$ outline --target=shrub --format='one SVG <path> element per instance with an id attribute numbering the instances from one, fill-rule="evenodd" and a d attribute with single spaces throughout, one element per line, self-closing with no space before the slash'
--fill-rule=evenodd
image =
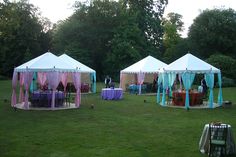
<path id="1" fill-rule="evenodd" d="M 5 76 L 1 75 L 0 76 L 0 80 L 8 80 L 9 78 Z"/>
<path id="2" fill-rule="evenodd" d="M 235 86 L 235 84 L 234 80 L 226 77 L 222 77 L 222 87 L 230 87 Z M 217 85 L 218 87 L 218 84 Z"/>
<path id="3" fill-rule="evenodd" d="M 234 58 L 227 56 L 219 54 L 218 55 L 214 55 L 210 56 L 211 57 L 207 59 L 207 62 L 212 65 L 221 70 L 222 76 L 223 77 L 229 78 L 233 79 L 234 82 L 236 79 L 236 60 Z"/>

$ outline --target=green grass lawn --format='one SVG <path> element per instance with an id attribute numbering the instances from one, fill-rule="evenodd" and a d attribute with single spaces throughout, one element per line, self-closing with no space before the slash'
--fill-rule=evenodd
<path id="1" fill-rule="evenodd" d="M 198 145 L 204 125 L 212 121 L 220 121 L 231 124 L 233 130 L 233 134 L 236 135 L 236 104 L 230 108 L 204 109 L 190 110 L 162 107 L 156 103 L 156 96 L 142 96 L 125 94 L 123 100 L 117 101 L 108 101 L 100 99 L 100 91 L 103 85 L 98 83 L 98 94 L 82 95 L 82 103 L 80 109 L 75 109 L 59 111 L 29 111 L 19 110 L 15 111 L 10 107 L 11 87 L 11 81 L 0 81 L 0 157 L 79 157 L 77 156 L 85 157 L 202 157 L 207 156 L 200 153 L 198 149 Z M 224 100 L 229 100 L 236 103 L 236 88 L 223 88 L 223 94 Z M 94 104 L 95 109 L 90 109 L 90 104 Z M 217 92 L 214 96 L 217 97 Z M 145 104 L 144 99 L 147 101 Z"/>

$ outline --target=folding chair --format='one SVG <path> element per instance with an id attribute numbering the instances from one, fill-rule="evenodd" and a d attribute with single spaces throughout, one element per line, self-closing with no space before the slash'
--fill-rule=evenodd
<path id="1" fill-rule="evenodd" d="M 209 153 L 209 157 L 213 157 L 218 156 L 216 157 L 226 156 L 227 154 L 226 150 L 227 146 L 226 139 L 227 139 L 228 125 L 222 124 L 216 125 L 212 124 L 209 124 L 210 137 L 209 146 L 210 146 Z"/>

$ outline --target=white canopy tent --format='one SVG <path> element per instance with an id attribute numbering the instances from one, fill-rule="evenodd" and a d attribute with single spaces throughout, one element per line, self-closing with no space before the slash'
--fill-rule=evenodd
<path id="1" fill-rule="evenodd" d="M 163 93 L 166 93 L 164 92 L 167 88 L 171 89 L 176 78 L 176 74 L 180 74 L 179 75 L 183 82 L 183 84 L 186 90 L 186 96 L 185 107 L 189 109 L 189 95 L 188 90 L 190 89 L 194 79 L 196 73 L 197 74 L 205 74 L 204 76 L 208 87 L 210 88 L 209 103 L 209 107 L 213 109 L 213 94 L 214 78 L 214 74 L 218 74 L 218 79 L 220 90 L 219 88 L 218 102 L 221 106 L 223 100 L 222 96 L 221 81 L 221 71 L 215 67 L 192 55 L 192 54 L 189 53 L 187 54 L 168 65 L 161 69 L 160 73 L 161 77 L 158 78 L 158 84 L 163 84 Z M 163 96 L 161 105 L 165 105 L 165 96 Z M 160 98 L 160 94 L 158 91 L 157 98 L 159 104 Z"/>
<path id="2" fill-rule="evenodd" d="M 145 80 L 145 82 L 153 82 L 153 79 L 156 79 L 157 74 L 158 74 L 160 69 L 167 65 L 163 62 L 149 55 L 145 58 L 124 69 L 120 71 L 120 87 L 124 90 L 125 90 L 127 85 L 134 83 L 139 84 L 140 86 L 139 91 L 139 95 L 141 92 L 141 86 Z"/>
<path id="3" fill-rule="evenodd" d="M 29 87 L 33 79 L 33 74 L 37 74 L 38 81 L 40 85 L 44 85 L 47 82 L 51 87 L 53 91 L 52 96 L 52 109 L 54 109 L 55 101 L 55 92 L 57 87 L 60 82 L 64 85 L 64 89 L 65 87 L 67 82 L 66 82 L 68 74 L 71 74 L 73 78 L 73 82 L 75 86 L 76 89 L 78 89 L 76 95 L 76 106 L 79 107 L 80 103 L 80 69 L 77 65 L 77 67 L 73 67 L 65 62 L 64 61 L 53 54 L 49 52 L 46 53 L 21 65 L 15 68 L 14 70 L 12 82 L 13 91 L 12 96 L 12 106 L 15 107 L 16 103 L 16 89 L 18 78 L 18 74 L 19 72 L 20 79 L 19 84 L 20 82 L 20 97 L 23 92 L 22 88 L 24 85 L 25 91 L 25 101 L 24 105 L 25 109 L 29 109 L 28 97 L 28 93 Z M 18 100 L 22 101 L 22 97 Z"/>
<path id="4" fill-rule="evenodd" d="M 79 67 L 79 69 L 81 73 L 81 81 L 83 82 L 90 83 L 92 87 L 91 88 L 92 92 L 95 93 L 96 91 L 96 71 L 85 65 L 71 57 L 65 54 L 62 55 L 58 57 L 68 64 L 74 67 Z M 89 80 L 89 82 L 85 82 L 87 81 Z"/>

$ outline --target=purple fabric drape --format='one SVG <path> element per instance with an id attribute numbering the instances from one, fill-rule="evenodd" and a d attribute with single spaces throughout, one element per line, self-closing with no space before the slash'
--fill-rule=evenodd
<path id="1" fill-rule="evenodd" d="M 138 78 L 139 90 L 139 94 L 141 94 L 141 85 L 143 84 L 145 76 L 145 73 L 139 72 L 138 76 L 137 80 Z"/>
<path id="2" fill-rule="evenodd" d="M 29 102 L 28 104 L 29 92 L 28 94 L 29 87 L 32 81 L 33 77 L 33 73 L 31 72 L 27 72 L 29 71 L 25 72 L 24 71 L 23 76 L 25 91 L 25 100 L 24 98 L 25 102 L 24 105 L 25 109 L 29 109 Z"/>
<path id="3" fill-rule="evenodd" d="M 60 73 L 60 80 L 62 83 L 64 88 L 64 92 L 66 92 L 67 80 L 68 73 L 64 72 L 62 73 Z"/>
<path id="4" fill-rule="evenodd" d="M 48 72 L 47 74 L 47 78 L 48 84 L 53 90 L 52 97 L 52 99 L 51 106 L 53 110 L 55 106 L 55 95 L 56 89 L 60 82 L 60 76 L 59 72 L 54 71 L 52 72 Z"/>
<path id="5" fill-rule="evenodd" d="M 17 72 L 15 72 L 13 73 L 12 84 L 12 90 L 14 91 L 12 91 L 11 106 L 14 107 L 16 106 L 16 101 L 17 97 L 16 99 L 16 93 L 17 79 Z"/>
<path id="6" fill-rule="evenodd" d="M 21 104 L 24 100 L 24 91 L 23 93 L 24 80 L 23 73 L 20 73 L 20 82 L 19 80 L 20 87 L 19 100 L 19 101 Z"/>
<path id="7" fill-rule="evenodd" d="M 73 74 L 73 82 L 76 89 L 76 96 L 75 103 L 76 107 L 79 107 L 80 106 L 81 98 L 80 100 L 81 96 L 81 88 L 80 90 L 81 86 L 81 77 L 80 73 L 76 72 L 74 73 Z"/>
<path id="8" fill-rule="evenodd" d="M 39 83 L 41 87 L 45 85 L 47 78 L 46 73 L 44 72 L 39 72 L 37 73 L 38 83 Z"/>

